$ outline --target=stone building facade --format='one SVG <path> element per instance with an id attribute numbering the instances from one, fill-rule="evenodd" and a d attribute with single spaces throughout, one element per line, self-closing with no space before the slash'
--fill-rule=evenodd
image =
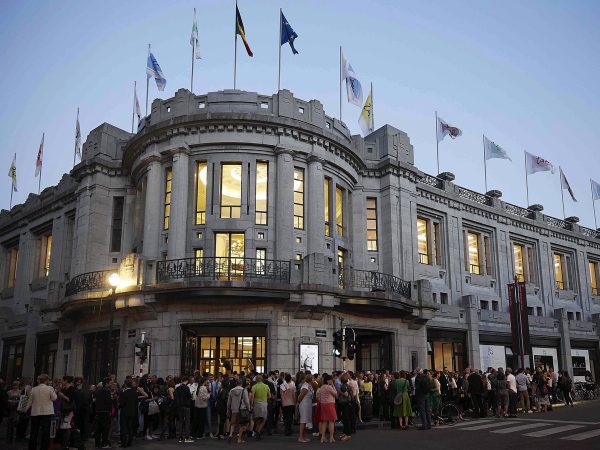
<path id="1" fill-rule="evenodd" d="M 93 382 L 107 373 L 128 374 L 148 370 L 161 376 L 196 370 L 248 369 L 296 371 L 304 367 L 321 372 L 342 368 L 342 361 L 333 355 L 333 332 L 346 326 L 348 340 L 357 339 L 358 354 L 345 367 L 361 369 L 432 367 L 438 369 L 513 364 L 507 285 L 515 276 L 526 284 L 532 354 L 530 363 L 582 373 L 598 370 L 600 232 L 579 226 L 575 217 L 566 222 L 543 215 L 539 207 L 526 209 L 500 201 L 498 192 L 479 194 L 454 184 L 452 174 L 427 175 L 414 166 L 413 148 L 406 133 L 386 124 L 365 138 L 351 135 L 343 122 L 326 115 L 319 100 L 301 101 L 285 89 L 270 97 L 231 89 L 197 96 L 181 88 L 172 99 L 153 101 L 151 113 L 132 134 L 105 123 L 91 131 L 84 145 L 82 160 L 59 184 L 0 214 L 0 304 L 1 374 L 9 379 L 41 373 L 83 375 Z M 140 368 L 135 346 L 142 338 L 151 345 L 148 364 Z M 121 279 L 113 291 L 108 278 L 115 271 Z"/>

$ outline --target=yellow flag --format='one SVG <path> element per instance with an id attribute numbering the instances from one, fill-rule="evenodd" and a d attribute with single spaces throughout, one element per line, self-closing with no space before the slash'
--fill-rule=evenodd
<path id="1" fill-rule="evenodd" d="M 359 118 L 359 124 L 364 135 L 367 135 L 374 131 L 373 115 L 372 94 L 369 94 L 366 100 Z"/>

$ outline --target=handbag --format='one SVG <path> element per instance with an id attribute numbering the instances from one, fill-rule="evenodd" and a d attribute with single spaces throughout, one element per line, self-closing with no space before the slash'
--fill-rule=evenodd
<path id="1" fill-rule="evenodd" d="M 156 400 L 152 400 L 148 402 L 148 408 L 147 415 L 150 416 L 158 414 L 160 411 L 159 405 L 158 405 Z"/>
<path id="2" fill-rule="evenodd" d="M 243 388 L 240 396 L 240 400 L 238 408 L 238 423 L 243 425 L 249 423 L 250 419 L 250 411 L 247 409 L 241 409 L 242 402 L 243 398 L 243 392 L 244 394 Z"/>
<path id="3" fill-rule="evenodd" d="M 26 394 L 22 394 L 19 398 L 19 402 L 17 408 L 17 412 L 21 413 L 25 413 L 27 409 L 28 400 L 28 396 Z"/>
<path id="4" fill-rule="evenodd" d="M 406 381 L 405 384 L 401 392 L 398 392 L 395 396 L 393 402 L 395 406 L 401 406 L 403 403 L 403 394 L 405 391 L 406 385 Z"/>

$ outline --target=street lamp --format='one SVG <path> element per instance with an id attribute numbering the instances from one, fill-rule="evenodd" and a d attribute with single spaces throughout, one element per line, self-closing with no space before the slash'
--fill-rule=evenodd
<path id="1" fill-rule="evenodd" d="M 121 284 L 121 280 L 118 272 L 115 272 L 110 275 L 108 280 L 112 290 L 112 301 L 110 305 L 109 335 L 107 341 L 109 343 L 111 356 L 108 362 L 108 371 L 107 376 L 110 376 L 110 371 L 114 369 L 113 362 L 114 364 L 114 348 L 115 346 L 113 336 L 114 313 L 115 307 L 115 295 L 117 287 Z M 108 354 L 108 351 L 105 353 Z"/>

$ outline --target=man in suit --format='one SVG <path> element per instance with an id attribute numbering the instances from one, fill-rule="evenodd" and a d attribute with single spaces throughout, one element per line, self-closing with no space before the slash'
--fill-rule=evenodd
<path id="1" fill-rule="evenodd" d="M 431 390 L 431 386 L 427 372 L 417 368 L 417 375 L 415 381 L 415 397 L 422 423 L 420 430 L 427 430 L 431 429 L 431 405 L 428 400 Z"/>
<path id="2" fill-rule="evenodd" d="M 138 395 L 136 389 L 133 389 L 133 383 L 131 379 L 125 379 L 124 388 L 119 396 L 119 404 L 121 411 L 120 415 L 121 447 L 130 447 L 138 424 Z"/>
<path id="3" fill-rule="evenodd" d="M 444 367 L 441 376 L 439 377 L 439 381 L 441 389 L 441 393 L 443 401 L 448 401 L 450 385 L 450 380 L 451 378 L 447 367 Z"/>
<path id="4" fill-rule="evenodd" d="M 36 450 L 37 446 L 38 436 L 41 429 L 41 437 L 40 450 L 48 450 L 50 441 L 50 431 L 51 419 L 54 412 L 53 402 L 58 398 L 54 389 L 48 385 L 49 377 L 45 374 L 38 375 L 38 386 L 32 388 L 28 399 L 27 410 L 31 409 L 30 413 L 31 417 L 31 426 L 28 450 Z"/>

